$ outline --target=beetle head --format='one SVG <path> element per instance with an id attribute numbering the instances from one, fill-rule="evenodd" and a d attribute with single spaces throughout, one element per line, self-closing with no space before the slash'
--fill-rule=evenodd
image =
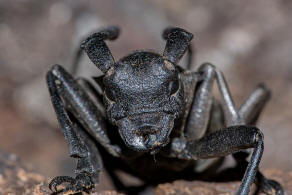
<path id="1" fill-rule="evenodd" d="M 173 126 L 175 117 L 182 111 L 183 95 L 183 88 L 180 80 L 178 71 L 175 65 L 158 54 L 140 51 L 132 54 L 122 59 L 107 71 L 103 81 L 105 86 L 104 100 L 108 117 L 112 122 L 118 126 L 120 135 L 128 146 L 137 150 L 149 150 L 163 146 L 168 143 L 168 138 Z"/>

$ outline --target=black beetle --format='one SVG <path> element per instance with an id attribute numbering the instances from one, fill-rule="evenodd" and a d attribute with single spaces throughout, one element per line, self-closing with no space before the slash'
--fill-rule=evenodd
<path id="1" fill-rule="evenodd" d="M 249 194 L 251 184 L 256 180 L 262 190 L 267 193 L 284 194 L 282 187 L 275 181 L 266 179 L 257 169 L 263 152 L 263 135 L 259 129 L 253 126 L 270 95 L 269 90 L 263 85 L 259 85 L 238 110 L 235 106 L 223 75 L 215 66 L 208 63 L 201 65 L 195 73 L 177 65 L 186 51 L 189 51 L 189 67 L 192 52 L 190 42 L 194 35 L 180 28 L 167 28 L 162 35 L 167 41 L 163 55 L 149 51 L 136 51 L 115 62 L 104 40 L 113 40 L 117 38 L 119 33 L 119 27 L 111 26 L 91 35 L 82 43 L 81 47 L 88 55 L 91 60 L 105 75 L 94 78 L 102 93 L 86 79 L 75 79 L 65 69 L 58 65 L 53 66 L 47 75 L 48 86 L 55 111 L 66 140 L 69 146 L 70 156 L 78 159 L 75 178 L 64 176 L 60 176 L 53 179 L 48 187 L 56 192 L 89 192 L 98 181 L 98 173 L 104 167 L 109 173 L 118 189 L 123 189 L 123 184 L 116 175 L 115 170 L 122 170 L 139 178 L 148 185 L 183 178 L 190 178 L 213 161 L 209 158 L 217 158 L 232 154 L 238 162 L 245 163 L 247 167 L 237 194 Z M 221 104 L 212 96 L 213 82 L 217 83 L 221 96 Z M 247 163 L 248 148 L 254 148 L 250 161 Z M 69 183 L 65 188 L 58 191 L 57 186 L 65 182 Z"/>

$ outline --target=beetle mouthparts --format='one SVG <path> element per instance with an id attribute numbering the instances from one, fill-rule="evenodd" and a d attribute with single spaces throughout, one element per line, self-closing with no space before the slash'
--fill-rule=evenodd
<path id="1" fill-rule="evenodd" d="M 150 126 L 145 126 L 140 128 L 137 130 L 132 131 L 138 135 L 146 136 L 152 134 L 157 134 L 158 130 L 157 128 Z"/>

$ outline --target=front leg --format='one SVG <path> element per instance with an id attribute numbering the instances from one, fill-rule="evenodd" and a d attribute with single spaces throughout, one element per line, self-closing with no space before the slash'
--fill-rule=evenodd
<path id="1" fill-rule="evenodd" d="M 249 193 L 251 184 L 253 183 L 258 170 L 258 166 L 260 162 L 262 156 L 263 150 L 263 136 L 261 132 L 256 127 L 240 126 L 233 126 L 228 128 L 222 129 L 215 132 L 207 135 L 198 140 L 184 141 L 180 139 L 175 139 L 172 144 L 172 151 L 178 158 L 183 159 L 191 159 L 195 160 L 222 157 L 237 152 L 243 149 L 254 148 L 251 159 L 248 165 L 240 186 L 237 193 L 239 195 L 246 195 Z"/>
<path id="2" fill-rule="evenodd" d="M 85 132 L 80 131 L 80 127 L 76 124 L 73 124 L 69 117 L 61 99 L 58 93 L 52 74 L 47 74 L 47 79 L 52 101 L 54 107 L 62 130 L 69 147 L 69 152 L 71 157 L 78 158 L 78 164 L 76 170 L 76 178 L 65 176 L 59 176 L 54 178 L 49 184 L 49 188 L 57 193 L 72 191 L 76 192 L 87 191 L 92 188 L 94 183 L 97 183 L 98 173 L 100 170 L 102 165 L 100 157 L 96 147 L 88 136 L 86 136 Z M 58 191 L 57 187 L 63 183 L 69 183 L 69 185 L 64 189 Z"/>
<path id="3" fill-rule="evenodd" d="M 86 157 L 78 158 L 76 170 L 75 171 L 76 177 L 74 178 L 67 176 L 58 176 L 53 179 L 49 184 L 49 188 L 57 194 L 59 193 L 72 192 L 76 193 L 81 192 L 85 192 L 89 193 L 92 188 L 98 183 L 98 176 L 103 167 L 101 157 L 99 152 L 94 142 L 81 127 L 75 126 L 79 137 L 81 141 L 85 146 L 88 152 Z M 59 184 L 60 185 L 64 183 L 68 183 L 66 187 L 62 189 L 58 189 Z"/>
<path id="4" fill-rule="evenodd" d="M 61 192 L 70 191 L 77 192 L 90 190 L 97 181 L 98 177 L 98 173 L 102 167 L 101 158 L 94 142 L 91 137 L 88 136 L 84 129 L 85 128 L 106 150 L 114 156 L 119 156 L 120 148 L 111 144 L 107 136 L 100 113 L 97 109 L 94 104 L 79 85 L 74 80 L 61 66 L 54 66 L 51 71 L 48 72 L 47 76 L 47 80 L 52 102 L 60 125 L 69 147 L 70 156 L 78 159 L 76 171 L 76 178 L 72 178 L 67 176 L 63 176 L 57 177 L 51 181 L 50 186 L 51 189 L 56 191 L 58 186 L 63 183 L 69 183 L 68 187 L 60 191 Z M 73 115 L 69 117 L 68 112 L 68 107 Z M 79 126 L 79 124 L 83 124 L 84 128 Z M 72 119 L 77 120 L 79 121 L 72 121 Z"/>
<path id="5" fill-rule="evenodd" d="M 51 93 L 52 101 L 60 124 L 66 139 L 66 135 L 69 132 L 73 132 L 73 130 L 66 130 L 68 129 L 72 129 L 72 123 L 66 113 L 65 106 L 69 109 L 91 136 L 92 136 L 111 154 L 116 157 L 120 156 L 121 149 L 117 146 L 111 144 L 108 136 L 106 131 L 106 127 L 102 113 L 88 95 L 85 91 L 73 78 L 65 69 L 58 65 L 54 65 L 52 69 L 48 73 L 47 77 L 49 89 Z M 64 120 L 65 125 L 62 125 L 60 119 Z M 66 103 L 64 107 L 63 101 Z M 51 90 L 54 89 L 54 91 Z"/>

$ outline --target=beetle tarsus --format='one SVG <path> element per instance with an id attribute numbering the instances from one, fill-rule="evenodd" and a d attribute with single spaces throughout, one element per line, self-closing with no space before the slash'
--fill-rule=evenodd
<path id="1" fill-rule="evenodd" d="M 258 186 L 260 191 L 264 192 L 265 194 L 272 195 L 284 195 L 284 191 L 282 187 L 277 181 L 268 179 L 260 172 L 258 171 L 257 175 L 256 176 L 256 182 Z"/>
<path id="2" fill-rule="evenodd" d="M 69 176 L 60 176 L 56 177 L 50 182 L 49 186 L 50 190 L 54 192 L 55 194 L 59 194 L 67 192 L 77 193 L 80 192 L 89 192 L 94 186 L 93 182 L 91 180 L 90 176 L 88 176 L 85 174 L 79 174 L 74 178 L 73 178 Z M 65 183 L 69 184 L 64 188 L 62 189 L 58 189 L 58 186 L 62 185 Z"/>

